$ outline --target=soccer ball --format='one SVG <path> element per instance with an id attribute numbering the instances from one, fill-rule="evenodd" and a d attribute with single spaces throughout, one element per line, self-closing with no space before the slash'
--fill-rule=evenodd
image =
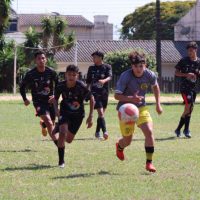
<path id="1" fill-rule="evenodd" d="M 138 120 L 139 116 L 139 112 L 138 108 L 134 105 L 130 103 L 125 103 L 127 104 L 123 104 L 122 107 L 121 105 L 118 111 L 118 115 L 121 122 L 123 122 L 127 124 L 133 124 Z"/>

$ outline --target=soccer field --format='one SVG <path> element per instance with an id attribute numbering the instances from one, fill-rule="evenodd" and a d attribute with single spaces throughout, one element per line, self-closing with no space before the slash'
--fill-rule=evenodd
<path id="1" fill-rule="evenodd" d="M 199 131 L 200 113 L 200 106 L 196 104 L 191 123 L 192 139 L 176 139 L 173 133 L 183 109 L 183 105 L 173 105 L 163 106 L 164 112 L 162 116 L 157 116 L 153 106 L 149 106 L 154 122 L 154 126 L 156 141 L 156 150 L 154 158 L 154 163 L 157 168 L 157 173 L 153 174 L 146 172 L 144 168 L 145 161 L 144 142 L 142 133 L 137 129 L 134 141 L 131 146 L 126 149 L 125 153 L 127 160 L 122 162 L 117 159 L 115 155 L 115 142 L 120 135 L 119 130 L 117 116 L 115 109 L 115 104 L 109 105 L 106 117 L 110 137 L 108 141 L 100 141 L 94 139 L 94 135 L 95 125 L 92 129 L 86 130 L 85 121 L 72 144 L 66 144 L 66 166 L 63 170 L 57 167 L 57 150 L 53 143 L 48 139 L 41 136 L 39 124 L 39 118 L 34 117 L 34 111 L 33 106 L 25 108 L 22 103 L 17 101 L 1 102 L 0 104 L 0 199 L 5 200 L 9 199 L 50 200 L 58 199 L 107 200 L 113 199 L 122 200 L 184 200 L 196 200 L 200 199 L 200 192 L 199 188 L 200 184 L 200 135 Z"/>

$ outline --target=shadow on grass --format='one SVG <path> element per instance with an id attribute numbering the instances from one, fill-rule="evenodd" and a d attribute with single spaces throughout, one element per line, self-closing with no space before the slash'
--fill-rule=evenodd
<path id="1" fill-rule="evenodd" d="M 39 170 L 43 170 L 57 167 L 55 166 L 45 165 L 31 164 L 29 166 L 17 167 L 8 167 L 4 169 L 1 170 L 4 171 L 16 171 L 31 170 L 29 171 L 34 170 L 32 171 Z"/>
<path id="2" fill-rule="evenodd" d="M 159 141 L 157 142 L 161 141 L 159 142 L 164 141 L 169 141 L 167 140 L 171 141 L 169 140 L 174 140 L 178 138 L 175 136 L 170 136 L 172 137 L 162 138 L 155 138 L 155 141 Z M 142 141 L 146 140 L 142 138 L 141 140 L 140 138 L 136 139 L 138 138 L 134 139 L 134 137 L 132 141 Z"/>
<path id="3" fill-rule="evenodd" d="M 96 139 L 94 138 L 76 138 L 73 140 L 82 141 L 90 141 L 91 139 L 91 141 Z"/>
<path id="4" fill-rule="evenodd" d="M 112 173 L 105 171 L 100 171 L 97 173 L 87 173 L 73 174 L 66 176 L 60 176 L 52 178 L 54 179 L 67 179 L 82 178 L 87 178 L 95 176 L 105 176 L 109 175 L 110 176 L 119 175 L 121 174 Z"/>
<path id="5" fill-rule="evenodd" d="M 22 150 L 0 150 L 0 154 L 1 152 L 4 153 L 8 153 L 6 152 L 11 153 L 25 153 L 34 152 L 38 152 L 35 150 L 28 149 L 24 149 Z"/>

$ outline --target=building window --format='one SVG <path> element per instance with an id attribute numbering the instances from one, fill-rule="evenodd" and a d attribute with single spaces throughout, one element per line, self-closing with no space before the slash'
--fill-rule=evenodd
<path id="1" fill-rule="evenodd" d="M 9 26 L 7 30 L 7 32 L 16 32 L 17 30 L 17 20 L 15 19 L 9 21 Z"/>

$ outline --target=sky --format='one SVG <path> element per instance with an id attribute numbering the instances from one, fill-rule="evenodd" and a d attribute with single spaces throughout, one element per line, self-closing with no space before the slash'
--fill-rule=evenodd
<path id="1" fill-rule="evenodd" d="M 19 13 L 44 13 L 57 12 L 61 14 L 70 15 L 82 15 L 89 20 L 93 22 L 94 18 L 93 19 L 94 15 L 109 15 L 109 22 L 114 24 L 114 38 L 119 34 L 117 30 L 119 29 L 122 21 L 124 17 L 128 14 L 133 12 L 137 8 L 148 3 L 157 0 L 95 0 L 67 0 L 13 0 L 13 6 L 12 4 L 13 9 Z M 163 0 L 161 1 L 167 1 Z M 172 1 L 174 0 L 169 0 Z"/>

